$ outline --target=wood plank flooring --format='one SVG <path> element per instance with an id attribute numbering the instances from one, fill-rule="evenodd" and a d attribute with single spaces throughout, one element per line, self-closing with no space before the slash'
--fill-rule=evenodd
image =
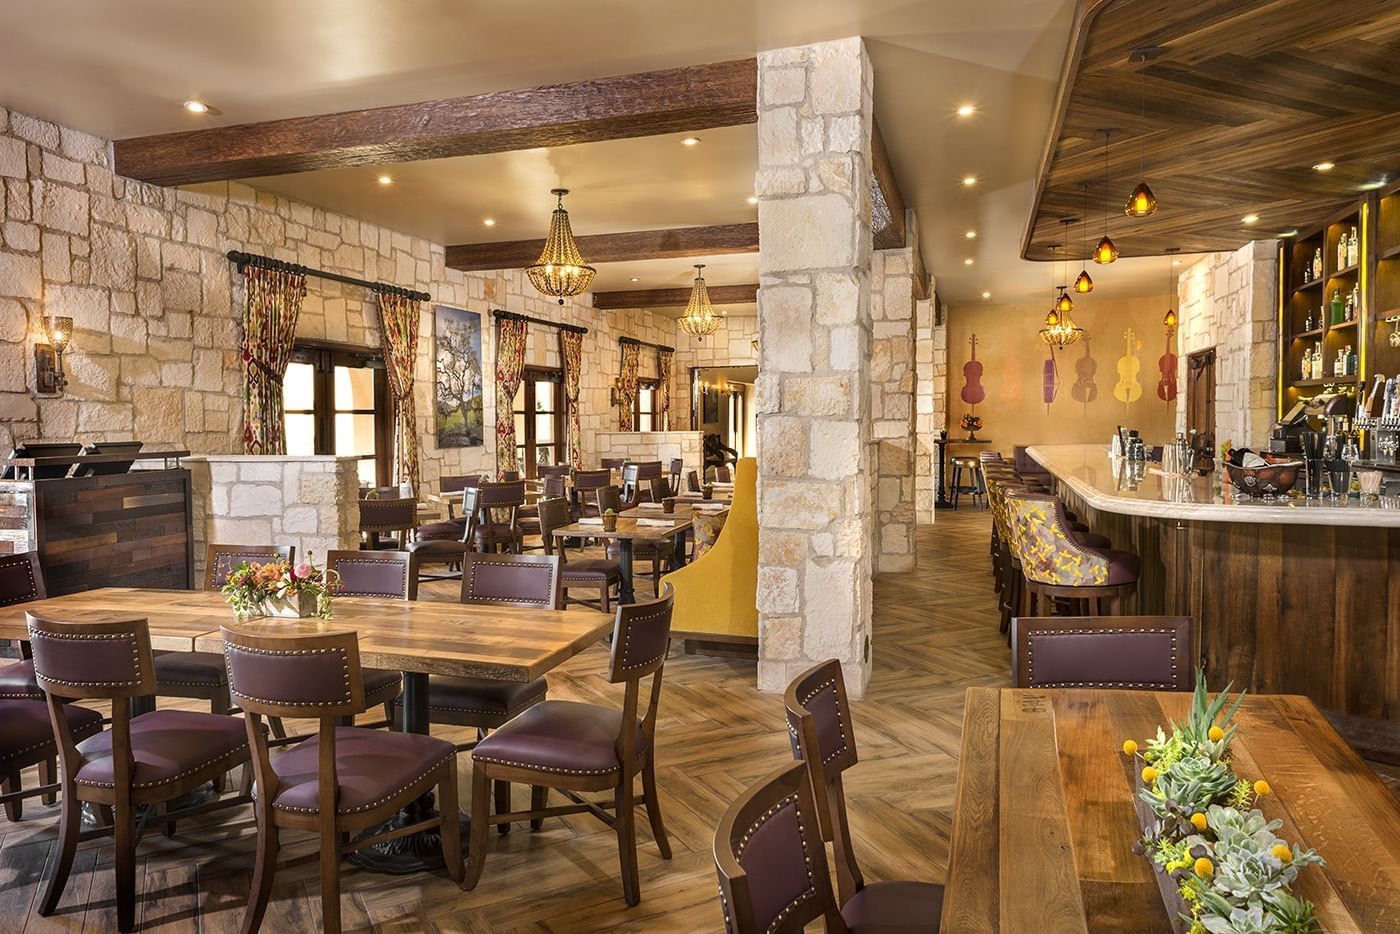
<path id="1" fill-rule="evenodd" d="M 721 924 L 711 852 L 714 827 L 727 804 L 747 785 L 791 759 L 779 696 L 758 694 L 752 660 L 685 656 L 674 650 L 667 666 L 658 729 L 658 781 L 674 858 L 660 860 L 644 819 L 638 822 L 642 904 L 629 910 L 622 899 L 614 834 L 586 815 L 550 821 L 536 834 L 517 824 L 506 837 L 494 836 L 481 881 L 475 892 L 462 892 L 441 873 L 392 878 L 345 867 L 341 912 L 346 930 L 468 932 L 719 931 Z M 904 878 L 941 881 L 945 875 L 966 687 L 1008 684 L 1009 652 L 998 633 L 986 553 L 988 513 L 967 510 L 939 515 L 938 526 L 919 528 L 919 567 L 912 573 L 880 577 L 875 587 L 872 696 L 853 705 L 861 762 L 848 774 L 846 786 L 857 852 L 867 879 Z M 137 913 L 143 930 L 157 932 L 235 932 L 241 922 L 250 884 L 254 828 L 251 814 L 240 810 L 235 816 L 182 823 L 174 840 L 151 834 L 141 842 L 138 880 L 143 896 Z M 0 932 L 103 932 L 115 928 L 111 844 L 96 840 L 81 849 L 60 911 L 46 920 L 33 911 L 55 846 L 57 810 L 30 799 L 22 823 L 0 822 Z M 320 917 L 315 838 L 289 832 L 283 836 L 283 859 L 293 862 L 279 873 L 264 932 L 316 930 Z M 551 697 L 620 705 L 620 691 L 605 681 L 606 650 L 598 644 L 549 675 Z M 452 599 L 454 585 L 425 585 L 423 599 Z M 461 758 L 463 807 L 468 805 L 470 763 Z M 468 731 L 434 727 L 442 736 L 465 741 Z M 161 702 L 197 709 L 197 703 Z"/>

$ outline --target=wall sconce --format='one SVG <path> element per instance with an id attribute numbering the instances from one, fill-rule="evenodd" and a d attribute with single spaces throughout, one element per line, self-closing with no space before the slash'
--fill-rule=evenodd
<path id="1" fill-rule="evenodd" d="M 36 374 L 37 391 L 42 394 L 62 394 L 67 382 L 62 363 L 62 356 L 70 344 L 73 328 L 73 321 L 71 317 L 63 316 L 49 316 L 44 318 L 44 328 L 48 343 L 36 343 L 35 348 Z"/>
<path id="2" fill-rule="evenodd" d="M 613 380 L 610 387 L 610 405 L 614 407 L 621 407 L 623 398 L 622 391 L 622 383 L 620 377 Z"/>

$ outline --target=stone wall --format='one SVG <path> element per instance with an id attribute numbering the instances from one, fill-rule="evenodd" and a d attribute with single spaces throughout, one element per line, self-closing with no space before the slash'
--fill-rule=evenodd
<path id="1" fill-rule="evenodd" d="M 915 361 L 916 333 L 913 258 L 918 248 L 917 225 L 912 211 L 906 213 L 906 247 L 873 252 L 871 267 L 871 301 L 872 335 L 870 373 L 871 387 L 872 497 L 875 513 L 872 549 L 877 573 L 908 571 L 915 567 Z"/>
<path id="2" fill-rule="evenodd" d="M 1178 351 L 1179 357 L 1176 431 L 1185 431 L 1189 354 L 1212 347 L 1216 348 L 1216 446 L 1231 440 L 1235 446 L 1261 447 L 1267 444 L 1270 429 L 1277 416 L 1277 316 L 1278 240 L 1254 241 L 1234 252 L 1209 254 L 1181 272 L 1178 279 Z"/>
<path id="3" fill-rule="evenodd" d="M 596 434 L 594 440 L 597 457 L 624 458 L 630 461 L 662 461 L 663 470 L 669 470 L 670 459 L 681 458 L 684 463 L 682 478 L 688 470 L 701 471 L 703 462 L 702 443 L 702 433 L 697 431 L 668 431 L 664 432 L 601 432 Z M 597 459 L 588 463 L 590 467 L 597 467 Z"/>
<path id="4" fill-rule="evenodd" d="M 934 307 L 934 298 L 916 302 L 916 343 L 915 347 L 916 393 L 915 439 L 916 517 L 918 523 L 925 524 L 934 522 L 938 486 L 941 482 L 935 441 L 939 431 L 947 429 L 947 337 L 946 318 L 942 310 Z"/>
<path id="5" fill-rule="evenodd" d="M 758 424 L 760 545 L 758 592 L 760 619 L 759 688 L 779 692 L 795 674 L 822 659 L 840 659 L 851 694 L 863 695 L 870 670 L 869 638 L 871 611 L 870 392 L 871 323 L 870 300 L 870 154 L 873 78 L 864 42 L 856 38 L 759 53 L 759 165 L 754 186 L 759 199 L 760 251 Z"/>
<path id="6" fill-rule="evenodd" d="M 355 458 L 330 456 L 290 457 L 228 455 L 186 458 L 184 462 L 191 472 L 195 581 L 203 580 L 207 547 L 209 543 L 251 545 L 294 545 L 297 560 L 307 559 L 324 566 L 327 550 L 359 548 L 358 484 Z"/>
<path id="7" fill-rule="evenodd" d="M 758 319 L 756 315 L 725 316 L 717 332 L 701 340 L 677 329 L 673 367 L 671 403 L 671 429 L 694 428 L 694 402 L 692 396 L 691 369 L 696 367 L 741 366 L 758 365 L 758 352 L 753 345 L 758 337 Z"/>
<path id="8" fill-rule="evenodd" d="M 593 432 L 615 429 L 617 413 L 609 404 L 609 388 L 619 371 L 618 336 L 674 345 L 677 331 L 673 319 L 643 311 L 595 313 L 588 294 L 560 305 L 532 290 L 522 270 L 464 274 L 445 267 L 443 246 L 239 184 L 209 184 L 187 189 L 161 188 L 114 176 L 106 140 L 0 108 L 0 373 L 0 447 L 20 438 L 131 439 L 179 444 L 201 454 L 239 451 L 241 283 L 224 254 L 230 249 L 246 250 L 358 278 L 385 281 L 432 294 L 423 308 L 416 385 L 424 484 L 429 489 L 438 476 L 494 469 L 494 331 L 489 313 L 495 308 L 587 326 L 582 382 L 583 449 L 589 457 Z M 438 449 L 433 426 L 433 303 L 447 304 L 483 314 L 486 444 L 480 448 Z M 297 335 L 376 347 L 380 341 L 373 297 L 358 287 L 312 278 Z M 70 382 L 62 397 L 36 397 L 32 391 L 32 344 L 41 338 L 44 314 L 71 315 L 76 325 L 72 345 L 64 360 Z M 532 325 L 527 361 L 557 366 L 557 331 Z M 642 354 L 642 374 L 655 374 L 655 354 Z"/>

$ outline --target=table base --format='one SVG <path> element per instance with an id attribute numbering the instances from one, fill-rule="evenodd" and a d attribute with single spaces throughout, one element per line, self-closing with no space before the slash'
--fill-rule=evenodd
<path id="1" fill-rule="evenodd" d="M 356 850 L 347 857 L 348 861 L 361 869 L 391 875 L 403 875 L 444 869 L 441 829 L 436 827 Z M 429 793 L 416 800 L 385 823 L 365 830 L 355 839 L 363 839 L 436 817 L 433 794 Z M 465 856 L 470 838 L 470 820 L 466 815 L 458 812 L 462 849 Z"/>

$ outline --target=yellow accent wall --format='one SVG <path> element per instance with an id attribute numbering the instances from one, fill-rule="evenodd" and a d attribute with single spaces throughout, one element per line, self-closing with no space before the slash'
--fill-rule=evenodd
<path id="1" fill-rule="evenodd" d="M 758 528 L 756 506 L 756 459 L 742 457 L 735 466 L 733 500 L 723 528 L 714 546 L 693 563 L 664 576 L 662 580 L 675 588 L 672 628 L 674 632 L 742 636 L 756 638 L 758 634 L 758 613 L 756 607 L 758 556 Z"/>

